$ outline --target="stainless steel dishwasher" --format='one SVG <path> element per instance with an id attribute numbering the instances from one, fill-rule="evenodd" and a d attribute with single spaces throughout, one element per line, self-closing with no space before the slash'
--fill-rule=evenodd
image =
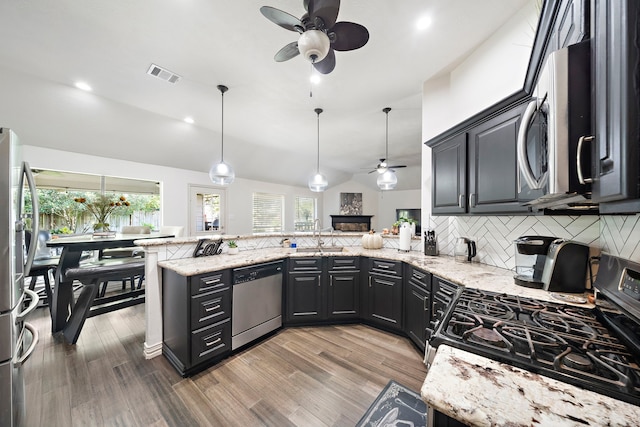
<path id="1" fill-rule="evenodd" d="M 282 303 L 283 263 L 280 261 L 233 269 L 232 333 L 232 351 L 282 326 Z"/>

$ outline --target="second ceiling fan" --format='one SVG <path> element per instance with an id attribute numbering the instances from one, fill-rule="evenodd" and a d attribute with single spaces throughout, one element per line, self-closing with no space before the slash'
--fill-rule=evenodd
<path id="1" fill-rule="evenodd" d="M 381 174 L 385 173 L 387 170 L 392 169 L 391 170 L 399 168 L 404 168 L 408 166 L 404 165 L 388 165 L 387 161 L 389 157 L 388 154 L 388 114 L 391 110 L 391 107 L 386 107 L 382 110 L 386 115 L 386 127 L 385 150 L 385 157 L 380 159 L 379 158 L 380 162 L 376 165 L 374 169 L 367 173 L 372 173 L 377 172 Z"/>

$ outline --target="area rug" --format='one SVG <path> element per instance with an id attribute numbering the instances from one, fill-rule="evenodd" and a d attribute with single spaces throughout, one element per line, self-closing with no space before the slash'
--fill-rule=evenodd
<path id="1" fill-rule="evenodd" d="M 385 387 L 355 427 L 425 427 L 427 423 L 427 406 L 421 399 L 419 394 L 392 380 Z"/>

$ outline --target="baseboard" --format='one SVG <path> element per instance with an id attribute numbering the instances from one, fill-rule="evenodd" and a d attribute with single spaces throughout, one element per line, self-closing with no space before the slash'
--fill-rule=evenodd
<path id="1" fill-rule="evenodd" d="M 149 346 L 145 341 L 144 345 L 144 349 L 143 352 L 146 360 L 147 359 L 151 359 L 162 355 L 162 352 L 163 344 L 161 343 L 156 344 L 152 346 Z"/>

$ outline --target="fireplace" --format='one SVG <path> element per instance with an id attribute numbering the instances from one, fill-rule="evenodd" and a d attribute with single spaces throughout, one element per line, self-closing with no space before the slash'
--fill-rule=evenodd
<path id="1" fill-rule="evenodd" d="M 343 231 L 366 232 L 371 229 L 371 219 L 373 215 L 331 215 L 332 221 L 332 226 L 334 230 L 339 231 Z"/>

